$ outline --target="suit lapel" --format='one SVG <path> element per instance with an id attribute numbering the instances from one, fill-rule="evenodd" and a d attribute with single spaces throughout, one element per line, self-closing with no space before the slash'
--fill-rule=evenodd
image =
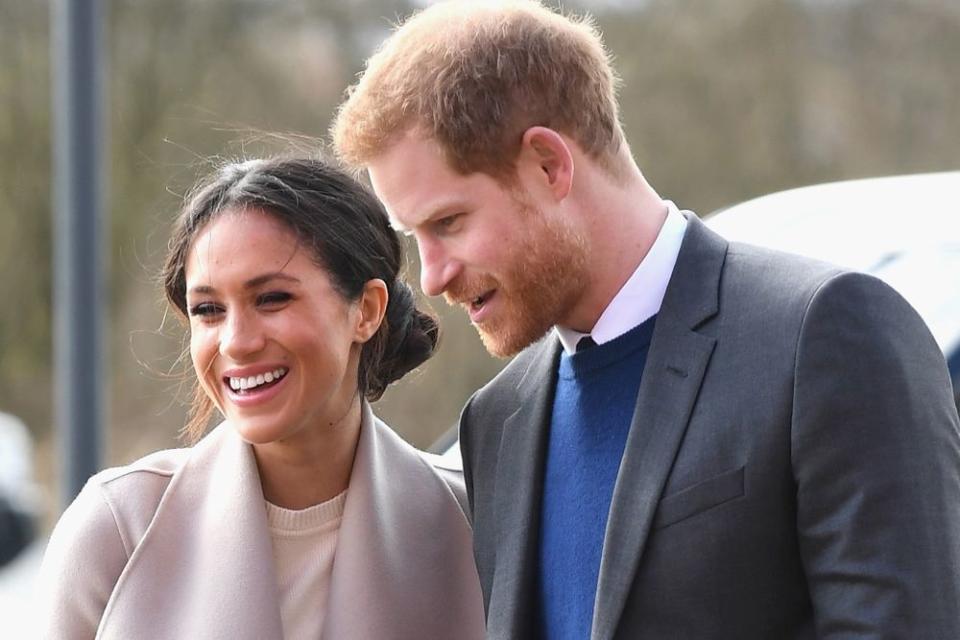
<path id="1" fill-rule="evenodd" d="M 726 242 L 708 230 L 694 216 L 688 216 L 688 228 L 659 314 L 638 395 L 637 404 L 613 494 L 602 554 L 591 636 L 593 640 L 608 640 L 613 638 L 638 569 L 655 511 L 684 434 L 715 344 L 715 339 L 696 332 L 696 328 L 717 313 L 720 275 L 726 252 Z"/>
<path id="2" fill-rule="evenodd" d="M 537 611 L 536 576 L 544 464 L 560 346 L 556 338 L 550 335 L 539 347 L 517 390 L 518 410 L 504 422 L 496 475 L 497 559 L 489 605 L 488 636 L 499 638 L 530 637 L 536 621 Z"/>

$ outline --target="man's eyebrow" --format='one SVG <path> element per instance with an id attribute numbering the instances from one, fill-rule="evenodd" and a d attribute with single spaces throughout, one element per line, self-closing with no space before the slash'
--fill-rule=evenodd
<path id="1" fill-rule="evenodd" d="M 244 289 L 255 289 L 273 280 L 283 280 L 289 282 L 298 283 L 302 282 L 298 278 L 282 272 L 272 272 L 257 276 L 245 282 Z M 210 285 L 198 285 L 190 289 L 190 293 L 200 295 L 206 295 L 216 293 L 216 288 Z"/>
<path id="2" fill-rule="evenodd" d="M 460 212 L 467 209 L 467 202 L 458 196 L 448 200 L 432 203 L 429 207 L 425 209 L 428 213 L 414 221 L 414 227 L 419 227 L 432 221 L 451 214 Z M 407 227 L 394 218 L 391 218 L 391 226 L 399 233 L 406 236 L 413 235 L 413 229 Z"/>

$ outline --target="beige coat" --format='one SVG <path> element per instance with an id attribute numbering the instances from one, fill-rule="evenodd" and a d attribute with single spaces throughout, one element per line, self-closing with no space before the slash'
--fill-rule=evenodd
<path id="1" fill-rule="evenodd" d="M 62 517 L 51 538 L 43 564 L 39 618 L 45 624 L 41 638 L 63 640 L 96 638 L 106 640 L 201 639 L 266 640 L 283 638 L 275 572 L 261 486 L 251 447 L 223 423 L 193 448 L 158 452 L 126 467 L 107 470 L 94 476 Z M 360 438 L 340 528 L 323 633 L 324 639 L 466 639 L 483 637 L 482 599 L 471 548 L 471 532 L 462 507 L 462 482 L 457 472 L 439 467 L 435 457 L 416 451 L 378 420 L 365 404 Z"/>

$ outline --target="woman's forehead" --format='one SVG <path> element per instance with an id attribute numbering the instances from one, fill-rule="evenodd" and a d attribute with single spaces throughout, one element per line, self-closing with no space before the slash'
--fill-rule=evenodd
<path id="1" fill-rule="evenodd" d="M 281 271 L 291 268 L 298 268 L 302 259 L 311 264 L 309 257 L 301 250 L 302 244 L 295 233 L 285 224 L 272 215 L 259 210 L 244 209 L 240 210 L 228 210 L 218 215 L 197 233 L 188 252 L 185 268 L 188 281 L 211 276 L 216 273 L 226 275 L 256 271 Z"/>

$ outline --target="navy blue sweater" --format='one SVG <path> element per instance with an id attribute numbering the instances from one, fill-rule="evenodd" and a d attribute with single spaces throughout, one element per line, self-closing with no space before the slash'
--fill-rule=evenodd
<path id="1" fill-rule="evenodd" d="M 655 322 L 655 316 L 620 337 L 571 356 L 561 354 L 549 438 L 544 483 L 539 552 L 539 588 L 542 637 L 552 640 L 589 639 L 603 542 L 613 489 L 633 415 L 638 391 Z"/>

